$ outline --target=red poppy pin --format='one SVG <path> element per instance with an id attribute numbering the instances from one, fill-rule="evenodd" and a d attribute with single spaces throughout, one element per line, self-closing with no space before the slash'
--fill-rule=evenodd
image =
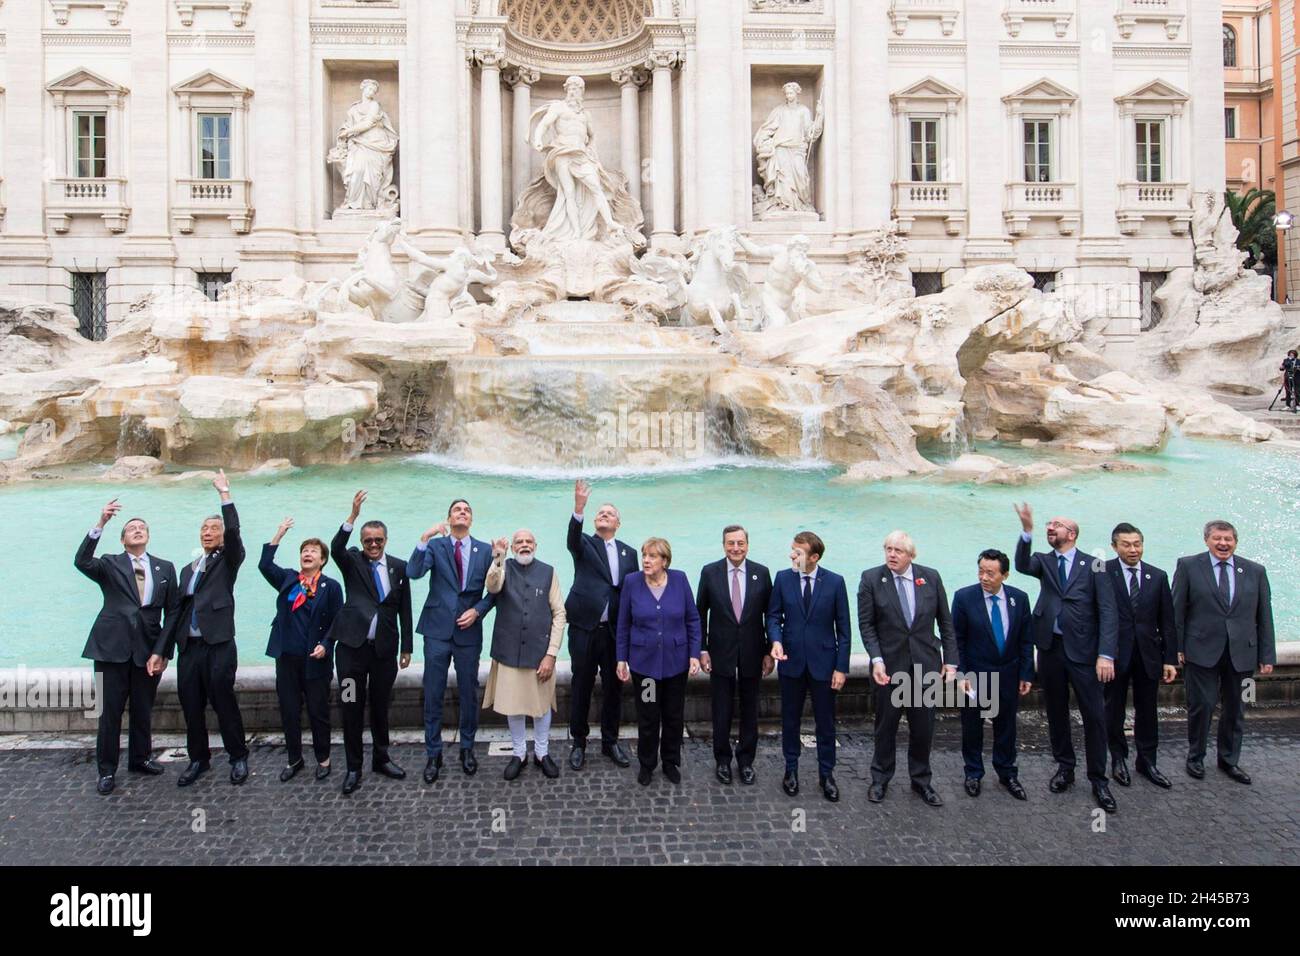
<path id="1" fill-rule="evenodd" d="M 914 586 L 921 586 L 925 584 L 925 579 L 921 578 L 914 579 Z"/>

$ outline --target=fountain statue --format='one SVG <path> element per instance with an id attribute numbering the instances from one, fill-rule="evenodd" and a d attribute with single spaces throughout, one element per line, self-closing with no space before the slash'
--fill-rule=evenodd
<path id="1" fill-rule="evenodd" d="M 741 247 L 751 255 L 771 259 L 761 293 L 763 316 L 761 328 L 779 328 L 800 320 L 806 316 L 805 290 L 822 293 L 827 288 L 815 265 L 809 257 L 810 241 L 805 235 L 795 235 L 783 246 L 778 244 L 760 245 L 737 233 L 737 239 Z"/>
<path id="2" fill-rule="evenodd" d="M 379 85 L 374 79 L 364 79 L 360 85 L 361 99 L 349 105 L 344 123 L 338 128 L 335 144 L 327 154 L 327 161 L 338 169 L 344 188 L 344 200 L 334 211 L 334 219 L 357 214 L 392 216 L 396 214 L 398 206 L 398 192 L 393 183 L 394 176 L 393 163 L 398 144 L 398 136 L 386 112 L 377 100 Z"/>
<path id="3" fill-rule="evenodd" d="M 773 108 L 754 136 L 753 142 L 758 172 L 763 184 L 762 189 L 755 188 L 754 216 L 760 220 L 787 219 L 806 219 L 815 220 L 819 218 L 814 202 L 809 160 L 813 146 L 823 133 L 825 124 L 823 103 L 819 97 L 815 116 L 797 100 L 802 88 L 797 82 L 787 82 L 783 88 L 785 102 Z"/>

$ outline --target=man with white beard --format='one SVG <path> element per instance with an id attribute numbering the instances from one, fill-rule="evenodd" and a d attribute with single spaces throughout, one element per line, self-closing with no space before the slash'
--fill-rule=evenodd
<path id="1" fill-rule="evenodd" d="M 555 568 L 535 559 L 536 541 L 532 532 L 523 528 L 514 533 L 511 544 L 514 557 L 506 558 L 506 539 L 502 538 L 493 543 L 493 560 L 486 577 L 486 590 L 496 597 L 496 613 L 491 646 L 492 664 L 482 704 L 507 717 L 513 741 L 513 754 L 504 771 L 506 781 L 517 778 L 527 762 L 526 718 L 533 718 L 534 740 L 534 762 L 548 779 L 559 777 L 559 768 L 549 753 L 549 730 L 556 701 L 555 663 L 566 624 L 566 613 Z"/>

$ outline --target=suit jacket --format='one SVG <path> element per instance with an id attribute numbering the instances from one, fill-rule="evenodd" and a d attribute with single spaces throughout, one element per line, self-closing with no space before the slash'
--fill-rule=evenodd
<path id="1" fill-rule="evenodd" d="M 415 548 L 407 564 L 407 573 L 410 580 L 419 579 L 432 570 L 429 592 L 416 628 L 417 632 L 425 636 L 450 641 L 459 646 L 481 645 L 483 638 L 483 617 L 496 604 L 497 595 L 485 594 L 486 576 L 492 562 L 491 544 L 467 536 L 462 552 L 462 561 L 467 564 L 465 589 L 461 589 L 454 563 L 454 541 L 449 535 L 431 539 L 425 546 Z M 456 620 L 469 608 L 478 610 L 478 618 L 470 628 L 457 628 Z"/>
<path id="2" fill-rule="evenodd" d="M 1103 562 L 1077 550 L 1063 590 L 1059 582 L 1057 552 L 1031 553 L 1031 542 L 1019 538 L 1015 553 L 1015 567 L 1018 572 L 1040 578 L 1040 592 L 1033 613 L 1032 639 L 1040 650 L 1050 649 L 1055 623 L 1059 617 L 1065 655 L 1076 663 L 1094 664 L 1098 656 L 1116 657 L 1118 650 L 1118 627 L 1113 586 L 1109 586 Z"/>
<path id="3" fill-rule="evenodd" d="M 1233 667 L 1238 673 L 1253 672 L 1259 664 L 1276 664 L 1275 639 L 1271 603 L 1271 591 L 1266 571 L 1262 565 L 1235 555 L 1233 561 L 1237 571 L 1231 605 L 1227 607 L 1219 596 L 1210 555 L 1207 551 L 1178 559 L 1172 585 L 1173 611 L 1179 649 L 1187 661 L 1205 667 L 1217 666 L 1227 642 Z"/>
<path id="4" fill-rule="evenodd" d="M 413 648 L 411 597 L 406 562 L 387 554 L 385 558 L 389 581 L 389 589 L 383 600 L 379 601 L 369 561 L 360 549 L 347 547 L 351 531 L 341 527 L 330 542 L 330 553 L 338 563 L 345 587 L 345 601 L 336 616 L 326 639 L 358 649 L 366 643 L 371 619 L 378 613 L 375 636 L 375 649 L 378 659 L 387 660 L 397 656 L 400 630 L 400 652 L 410 654 Z"/>
<path id="5" fill-rule="evenodd" d="M 774 580 L 767 612 L 767 628 L 770 642 L 781 642 L 788 659 L 778 664 L 778 676 L 799 678 L 807 671 L 817 681 L 829 681 L 834 670 L 848 675 L 852 636 L 846 586 L 842 576 L 819 566 L 814 583 L 811 604 L 807 613 L 803 609 L 799 575 L 792 569 L 781 569 Z"/>
<path id="6" fill-rule="evenodd" d="M 574 563 L 574 579 L 565 602 L 566 615 L 570 626 L 593 631 L 599 623 L 602 611 L 608 603 L 608 620 L 611 630 L 617 626 L 621 584 L 627 575 L 639 570 L 639 551 L 615 538 L 618 555 L 619 571 L 617 578 L 611 578 L 604 541 L 596 535 L 582 533 L 583 524 L 570 515 L 566 544 Z"/>
<path id="7" fill-rule="evenodd" d="M 168 623 L 174 615 L 179 595 L 174 566 L 169 562 L 146 552 L 145 556 L 153 581 L 153 590 L 148 604 L 141 605 L 131 558 L 125 551 L 98 557 L 94 554 L 99 539 L 86 535 L 76 553 L 73 564 L 79 571 L 98 584 L 102 594 L 103 604 L 92 625 L 82 656 L 100 662 L 132 662 L 137 666 L 145 666 L 161 635 L 164 612 Z"/>
<path id="8" fill-rule="evenodd" d="M 1137 663 L 1132 656 L 1135 650 L 1148 677 L 1160 680 L 1163 664 L 1177 665 L 1177 639 L 1170 586 L 1166 572 L 1145 562 L 1141 563 L 1138 604 L 1135 614 L 1128 592 L 1129 576 L 1125 566 L 1117 557 L 1106 562 L 1106 569 L 1113 582 L 1118 624 L 1118 653 L 1116 659 L 1117 668 L 1126 669 Z"/>
<path id="9" fill-rule="evenodd" d="M 632 672 L 658 680 L 679 675 L 688 670 L 690 658 L 699 658 L 701 643 L 700 620 L 687 576 L 679 570 L 668 569 L 665 589 L 661 597 L 656 599 L 641 571 L 632 572 L 623 580 L 616 637 L 617 661 L 627 661 Z"/>
<path id="10" fill-rule="evenodd" d="M 334 642 L 329 637 L 329 631 L 334 619 L 343 603 L 343 589 L 340 583 L 322 573 L 318 578 L 316 596 L 310 603 L 307 629 L 311 646 L 324 645 L 326 653 L 324 659 L 306 658 L 306 677 L 311 678 L 329 678 L 332 673 L 332 658 Z M 267 542 L 263 547 L 258 567 L 261 574 L 277 591 L 275 611 L 266 652 L 267 656 L 278 659 L 283 652 L 283 635 L 290 628 L 290 617 L 303 611 L 293 612 L 287 597 L 299 580 L 299 570 L 280 567 L 273 562 L 277 547 Z"/>
<path id="11" fill-rule="evenodd" d="M 957 665 L 960 673 L 1002 671 L 1014 671 L 1018 681 L 1032 681 L 1034 677 L 1033 643 L 1030 628 L 1031 614 L 1029 597 L 1024 591 L 1003 584 L 1003 596 L 1008 602 L 1005 607 L 1009 622 L 1003 649 L 999 652 L 994 636 L 983 588 L 977 584 L 958 589 L 953 598 L 952 621 L 957 649 Z"/>
<path id="12" fill-rule="evenodd" d="M 892 573 L 886 565 L 868 569 L 861 576 L 857 597 L 859 626 L 863 642 L 872 659 L 883 657 L 888 673 L 911 673 L 914 664 L 920 664 L 924 673 L 937 673 L 945 663 L 956 666 L 958 654 L 947 597 L 937 570 L 912 563 L 912 570 L 914 583 L 915 611 L 911 627 L 907 625 Z"/>
<path id="13" fill-rule="evenodd" d="M 730 596 L 730 561 L 725 558 L 702 567 L 696 594 L 696 605 L 701 619 L 702 641 L 701 650 L 710 653 L 712 674 L 719 676 L 753 678 L 762 676 L 762 660 L 770 648 L 766 626 L 766 610 L 771 594 L 771 577 L 768 568 L 751 560 L 746 559 L 745 582 L 740 621 L 736 620 Z"/>
<path id="14" fill-rule="evenodd" d="M 167 623 L 155 649 L 160 656 L 170 659 L 172 648 L 178 644 L 183 653 L 189 645 L 191 617 L 196 615 L 202 643 L 217 644 L 235 640 L 234 589 L 239 569 L 246 555 L 240 531 L 238 514 L 233 501 L 222 504 L 222 516 L 225 526 L 223 546 L 207 555 L 203 572 L 197 581 L 194 594 L 189 595 L 189 584 L 194 575 L 193 563 L 186 563 L 180 574 L 177 614 L 168 616 Z"/>

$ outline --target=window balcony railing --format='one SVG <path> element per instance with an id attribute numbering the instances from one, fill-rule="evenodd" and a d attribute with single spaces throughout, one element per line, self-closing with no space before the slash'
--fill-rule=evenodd
<path id="1" fill-rule="evenodd" d="M 896 182 L 893 186 L 893 216 L 898 222 L 899 231 L 905 234 L 910 232 L 913 222 L 918 219 L 944 219 L 946 233 L 957 236 L 966 220 L 966 205 L 963 184 L 958 182 Z"/>
<path id="2" fill-rule="evenodd" d="M 1171 232 L 1176 235 L 1187 235 L 1192 217 L 1191 198 L 1191 188 L 1188 183 L 1156 182 L 1124 182 L 1119 185 L 1120 195 L 1116 213 L 1122 235 L 1135 235 L 1146 219 L 1164 219 L 1168 221 Z"/>
<path id="3" fill-rule="evenodd" d="M 1053 23 L 1055 34 L 1058 38 L 1065 38 L 1075 11 L 1075 0 L 1007 0 L 1007 5 L 1002 16 L 1010 37 L 1018 37 L 1025 22 L 1034 20 L 1049 21 Z"/>
<path id="4" fill-rule="evenodd" d="M 1055 219 L 1061 234 L 1069 235 L 1075 232 L 1080 221 L 1080 209 L 1076 184 L 1056 182 L 1017 182 L 1007 184 L 1004 217 L 1011 235 L 1020 235 L 1025 232 L 1030 221 L 1035 218 Z"/>
<path id="5" fill-rule="evenodd" d="M 1185 0 L 1117 0 L 1118 7 L 1115 17 L 1120 36 L 1124 39 L 1130 39 L 1138 22 L 1156 22 L 1163 25 L 1168 40 L 1178 39 L 1185 16 Z"/>
<path id="6" fill-rule="evenodd" d="M 130 210 L 126 200 L 126 179 L 113 177 L 95 178 L 68 177 L 46 181 L 46 215 L 50 228 L 57 233 L 66 232 L 70 227 L 72 218 L 78 216 L 99 216 L 110 232 L 122 232 L 126 229 Z"/>
<path id="7" fill-rule="evenodd" d="M 185 178 L 175 180 L 172 201 L 172 216 L 174 226 L 179 233 L 187 234 L 193 231 L 195 219 L 199 217 L 227 218 L 233 231 L 240 234 L 248 232 L 253 214 L 250 200 L 251 192 L 248 180 Z"/>

